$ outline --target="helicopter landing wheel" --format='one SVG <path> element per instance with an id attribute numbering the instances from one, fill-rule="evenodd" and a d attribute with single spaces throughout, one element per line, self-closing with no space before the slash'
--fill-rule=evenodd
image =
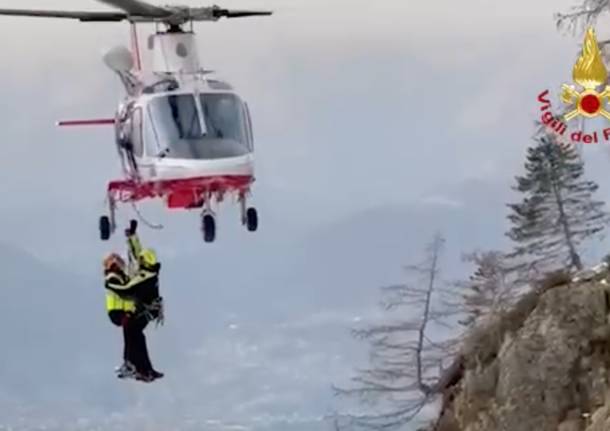
<path id="1" fill-rule="evenodd" d="M 110 218 L 109 217 L 104 215 L 100 217 L 99 222 L 99 227 L 100 237 L 102 241 L 106 241 L 109 240 L 112 231 L 111 226 Z"/>
<path id="2" fill-rule="evenodd" d="M 248 231 L 253 232 L 257 230 L 258 228 L 258 214 L 256 209 L 252 207 L 247 209 L 246 214 L 246 223 Z"/>
<path id="3" fill-rule="evenodd" d="M 216 236 L 216 225 L 215 218 L 209 214 L 205 214 L 202 218 L 202 229 L 204 240 L 205 242 L 210 243 L 214 241 Z"/>

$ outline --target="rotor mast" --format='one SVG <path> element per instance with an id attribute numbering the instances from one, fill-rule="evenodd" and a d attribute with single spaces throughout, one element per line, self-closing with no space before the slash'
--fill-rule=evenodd
<path id="1" fill-rule="evenodd" d="M 197 46 L 197 41 L 193 31 L 184 31 L 182 25 L 170 24 L 165 32 L 158 31 L 149 38 L 149 47 L 152 51 L 152 72 L 157 73 L 195 74 L 203 70 L 200 63 Z"/>

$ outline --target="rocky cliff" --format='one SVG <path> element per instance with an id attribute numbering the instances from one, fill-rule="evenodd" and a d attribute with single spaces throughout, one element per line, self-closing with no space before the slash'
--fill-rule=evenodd
<path id="1" fill-rule="evenodd" d="M 574 283 L 566 274 L 555 274 L 519 301 L 511 311 L 493 318 L 472 330 L 465 339 L 461 354 L 444 390 L 442 411 L 437 423 L 430 429 L 439 431 L 610 431 L 610 286 L 602 279 Z"/>

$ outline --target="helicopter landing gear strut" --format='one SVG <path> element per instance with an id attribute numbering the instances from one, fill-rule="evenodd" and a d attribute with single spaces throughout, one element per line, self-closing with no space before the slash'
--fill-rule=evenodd
<path id="1" fill-rule="evenodd" d="M 109 215 L 102 215 L 99 219 L 99 227 L 100 237 L 102 241 L 106 241 L 110 239 L 116 228 L 116 220 L 115 215 L 116 209 L 116 205 L 114 201 L 111 197 L 108 197 L 109 207 Z"/>
<path id="2" fill-rule="evenodd" d="M 211 207 L 211 199 L 207 197 L 204 204 L 204 209 L 201 215 L 201 228 L 203 236 L 204 241 L 208 243 L 214 242 L 216 238 L 216 218 L 214 213 Z"/>
<path id="3" fill-rule="evenodd" d="M 253 207 L 248 207 L 246 195 L 242 193 L 239 197 L 240 208 L 241 218 L 241 223 L 247 227 L 248 231 L 253 232 L 258 229 L 258 215 L 257 210 Z"/>

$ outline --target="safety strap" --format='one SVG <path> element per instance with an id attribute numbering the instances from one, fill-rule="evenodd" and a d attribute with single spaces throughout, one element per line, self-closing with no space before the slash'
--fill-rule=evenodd
<path id="1" fill-rule="evenodd" d="M 142 310 L 139 314 L 139 316 L 144 316 L 147 321 L 155 321 L 157 327 L 165 324 L 163 298 L 158 298 L 150 304 L 142 304 Z"/>

